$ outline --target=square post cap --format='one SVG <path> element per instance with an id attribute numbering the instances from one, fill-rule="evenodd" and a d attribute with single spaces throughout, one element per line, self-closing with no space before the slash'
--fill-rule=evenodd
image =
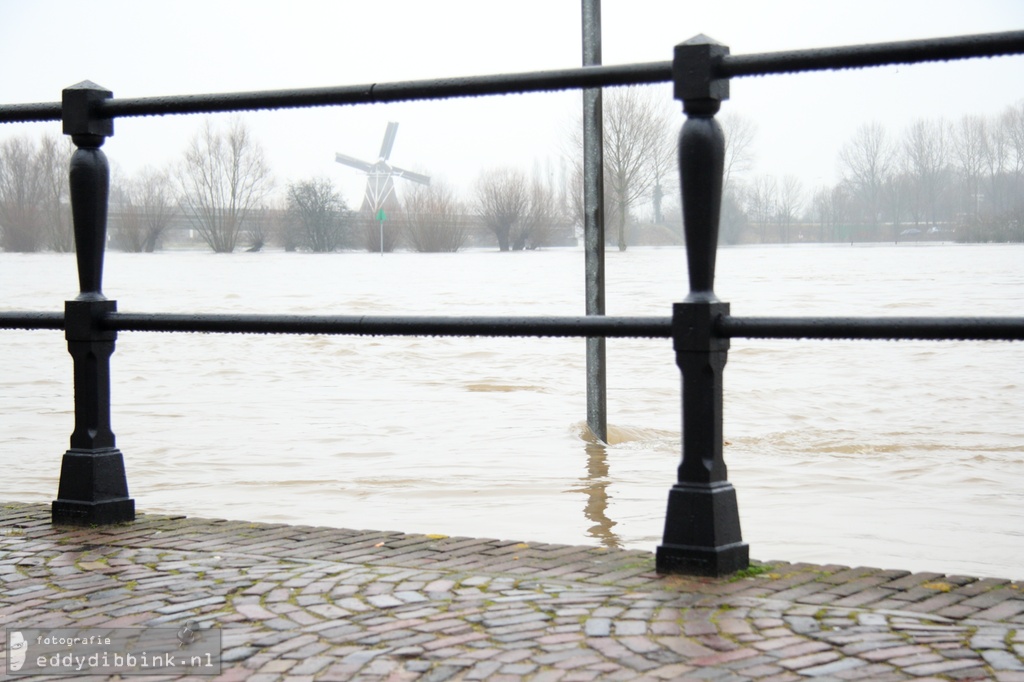
<path id="1" fill-rule="evenodd" d="M 63 133 L 67 135 L 95 135 L 103 137 L 113 136 L 113 118 L 98 118 L 92 114 L 96 104 L 103 100 L 112 98 L 112 92 L 90 81 L 84 81 L 62 90 L 62 109 Z"/>
<path id="2" fill-rule="evenodd" d="M 674 97 L 685 102 L 697 100 L 713 100 L 719 102 L 729 98 L 729 78 L 716 77 L 716 68 L 721 59 L 729 54 L 729 47 L 701 34 L 675 46 L 673 66 Z"/>

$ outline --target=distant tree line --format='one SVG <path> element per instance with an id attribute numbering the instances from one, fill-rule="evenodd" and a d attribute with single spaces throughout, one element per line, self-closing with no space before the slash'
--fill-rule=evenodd
<path id="1" fill-rule="evenodd" d="M 109 227 L 113 245 L 126 251 L 147 252 L 160 248 L 169 235 L 187 233 L 216 252 L 260 249 L 269 243 L 289 251 L 331 252 L 349 249 L 455 252 L 469 244 L 475 231 L 486 230 L 502 252 L 541 248 L 551 244 L 557 228 L 583 225 L 582 139 L 578 120 L 570 134 L 561 171 L 496 166 L 481 170 L 466 199 L 441 180 L 404 189 L 401 207 L 388 213 L 385 230 L 372 214 L 351 209 L 331 178 L 312 177 L 287 183 L 279 193 L 262 147 L 239 116 L 220 129 L 207 120 L 189 142 L 178 162 L 112 180 Z M 941 118 L 917 120 L 895 137 L 878 122 L 860 126 L 839 152 L 840 182 L 808 191 L 797 177 L 752 173 L 756 128 L 750 120 L 727 114 L 718 117 L 727 137 L 720 239 L 726 243 L 765 243 L 803 241 L 898 240 L 916 235 L 964 241 L 1024 241 L 1024 100 L 991 117 L 969 115 L 952 122 Z M 622 250 L 635 243 L 682 243 L 675 145 L 682 118 L 673 102 L 655 87 L 612 87 L 604 91 L 604 168 L 606 239 Z M 69 140 L 45 134 L 37 142 L 24 135 L 0 142 L 0 247 L 9 252 L 72 251 L 74 246 L 66 173 L 73 146 Z"/>
<path id="2" fill-rule="evenodd" d="M 73 233 L 68 198 L 68 166 L 73 147 L 69 138 L 62 139 L 52 135 L 44 135 L 37 143 L 26 136 L 10 138 L 0 144 L 0 245 L 9 252 L 31 252 L 45 249 L 60 252 L 70 252 L 74 246 Z"/>
<path id="3" fill-rule="evenodd" d="M 727 176 L 723 203 L 722 240 L 728 243 L 811 241 L 893 241 L 928 238 L 962 241 L 1024 242 L 1024 100 L 993 116 L 967 115 L 953 122 L 942 118 L 916 120 L 896 136 L 876 122 L 861 125 L 839 152 L 838 163 L 842 173 L 839 183 L 806 191 L 798 178 L 791 176 L 780 178 L 767 174 L 741 178 L 750 161 L 740 153 L 732 179 Z M 750 136 L 751 123 L 741 120 L 736 128 L 741 136 Z"/>

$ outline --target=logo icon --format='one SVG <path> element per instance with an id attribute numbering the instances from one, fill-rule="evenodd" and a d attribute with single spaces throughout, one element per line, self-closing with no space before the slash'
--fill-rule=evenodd
<path id="1" fill-rule="evenodd" d="M 199 627 L 198 623 L 193 620 L 189 620 L 185 624 L 177 633 L 177 638 L 179 642 L 179 649 L 191 644 L 197 640 Z"/>
<path id="2" fill-rule="evenodd" d="M 19 671 L 22 667 L 26 658 L 27 652 L 27 643 L 20 631 L 16 631 L 11 634 L 9 642 L 9 648 L 8 663 L 10 671 Z"/>

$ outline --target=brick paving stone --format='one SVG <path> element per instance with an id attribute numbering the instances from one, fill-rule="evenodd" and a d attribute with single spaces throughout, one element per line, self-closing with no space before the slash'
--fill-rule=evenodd
<path id="1" fill-rule="evenodd" d="M 614 623 L 614 629 L 616 636 L 620 636 L 643 635 L 647 633 L 648 625 L 646 621 L 634 620 L 616 620 Z"/>
<path id="2" fill-rule="evenodd" d="M 792 635 L 791 631 L 786 630 L 789 636 L 775 638 L 756 643 L 752 646 L 762 651 L 768 651 L 780 649 L 791 646 L 801 644 L 808 641 L 803 637 Z"/>
<path id="3" fill-rule="evenodd" d="M 657 621 L 650 624 L 650 630 L 653 635 L 666 636 L 677 636 L 682 634 L 682 628 L 677 623 L 659 622 Z"/>
<path id="4" fill-rule="evenodd" d="M 707 635 L 696 638 L 699 642 L 712 649 L 718 651 L 730 651 L 739 647 L 738 645 L 730 639 L 725 638 L 717 635 Z"/>
<path id="5" fill-rule="evenodd" d="M 995 671 L 995 679 L 999 682 L 1024 682 L 1024 672 L 1004 671 Z"/>
<path id="6" fill-rule="evenodd" d="M 992 578 L 983 578 L 978 580 L 974 580 L 956 589 L 958 593 L 969 596 L 975 596 L 988 591 L 994 588 L 1008 585 L 1010 581 Z"/>
<path id="7" fill-rule="evenodd" d="M 816 653 L 788 658 L 778 660 L 777 664 L 782 667 L 792 670 L 798 670 L 803 674 L 804 670 L 811 668 L 822 666 L 840 659 L 840 654 L 833 651 L 824 651 Z"/>
<path id="8" fill-rule="evenodd" d="M 773 655 L 783 658 L 801 657 L 805 655 L 832 649 L 833 647 L 825 642 L 815 641 L 804 641 L 802 643 L 774 650 Z"/>
<path id="9" fill-rule="evenodd" d="M 693 659 L 688 662 L 689 665 L 704 667 L 711 666 L 718 666 L 730 662 L 758 656 L 759 652 L 749 649 L 736 649 L 732 651 L 721 652 Z"/>
<path id="10" fill-rule="evenodd" d="M 930 652 L 928 653 L 916 654 L 904 657 L 886 660 L 886 663 L 901 668 L 908 669 L 913 666 L 918 666 L 923 664 L 940 662 L 945 660 L 942 656 Z"/>
<path id="11" fill-rule="evenodd" d="M 1007 620 L 1019 614 L 1024 613 L 1024 598 L 1018 599 L 1009 599 L 973 614 L 972 619 L 983 620 L 991 620 L 998 621 Z"/>
<path id="12" fill-rule="evenodd" d="M 995 670 L 1012 671 L 1024 671 L 1024 661 L 1022 661 L 1016 656 L 1006 651 L 996 650 L 987 650 L 982 652 L 982 656 L 987 663 Z"/>
<path id="13" fill-rule="evenodd" d="M 979 668 L 985 663 L 975 658 L 970 660 L 959 660 L 939 662 L 930 662 L 925 664 L 909 666 L 904 671 L 916 676 L 945 674 L 949 674 L 955 671 L 971 668 Z"/>
<path id="14" fill-rule="evenodd" d="M 712 635 L 717 633 L 718 629 L 716 625 L 708 621 L 690 621 L 683 624 L 684 633 L 688 636 Z"/>

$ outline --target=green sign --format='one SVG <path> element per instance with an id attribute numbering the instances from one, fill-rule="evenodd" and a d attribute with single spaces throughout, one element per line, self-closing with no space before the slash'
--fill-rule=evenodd
<path id="1" fill-rule="evenodd" d="M 386 220 L 386 216 L 385 212 L 382 208 L 380 209 L 379 209 L 376 215 L 377 220 L 382 222 Z"/>

